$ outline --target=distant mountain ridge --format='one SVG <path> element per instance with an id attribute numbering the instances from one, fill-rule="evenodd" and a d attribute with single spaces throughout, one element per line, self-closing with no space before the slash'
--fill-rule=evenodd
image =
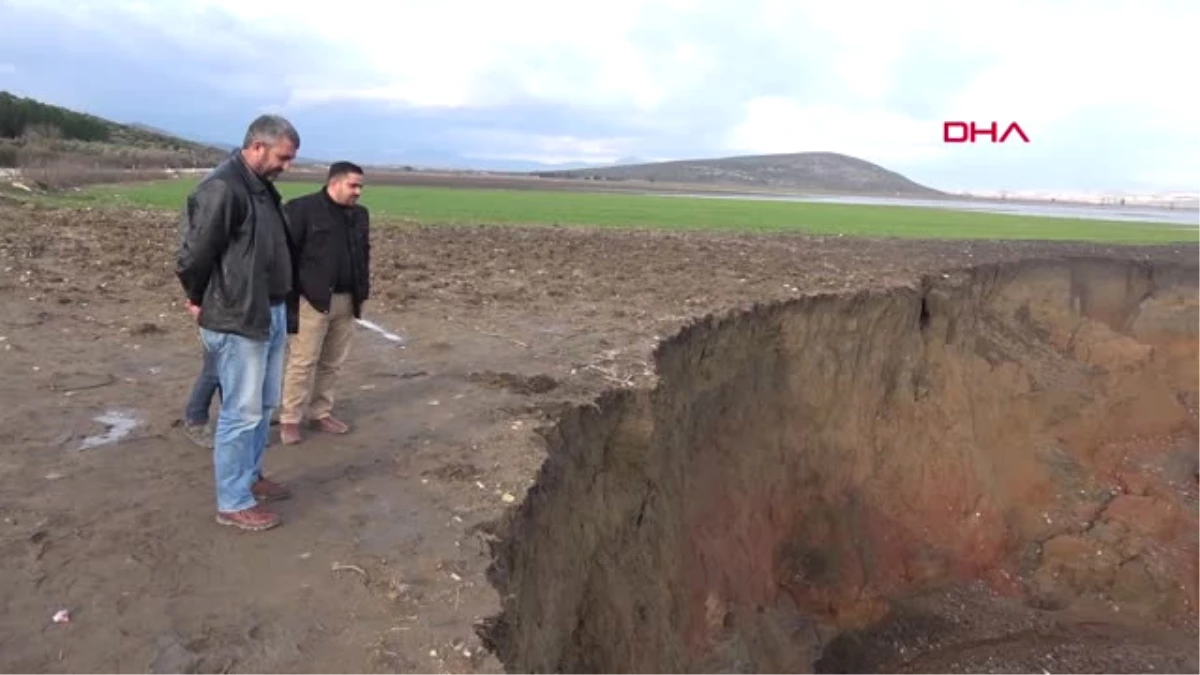
<path id="1" fill-rule="evenodd" d="M 170 137 L 182 139 L 219 151 L 222 155 L 218 160 L 222 159 L 230 153 L 240 148 L 240 144 L 193 139 L 189 139 L 179 134 L 142 123 L 132 123 L 128 126 L 149 131 Z M 312 158 L 301 155 L 295 160 L 295 164 L 302 165 L 320 165 L 329 164 L 327 160 Z"/>
<path id="2" fill-rule="evenodd" d="M 397 165 L 406 170 L 421 170 L 441 166 L 452 171 L 489 173 L 569 179 L 640 182 L 817 193 L 917 197 L 944 197 L 948 194 L 917 183 L 900 174 L 864 160 L 834 152 L 810 152 L 637 163 L 635 158 L 622 159 L 626 163 L 599 166 L 549 165 L 528 161 L 469 158 L 428 148 L 399 162 L 360 162 L 369 166 Z M 136 169 L 212 167 L 237 146 L 232 144 L 193 140 L 146 123 L 121 123 L 0 91 L 0 165 L 12 166 L 74 161 L 95 167 Z M 301 157 L 296 163 L 313 168 L 327 164 L 329 160 Z"/>
<path id="3" fill-rule="evenodd" d="M 95 169 L 147 169 L 194 168 L 210 166 L 221 157 L 221 152 L 210 146 L 142 125 L 129 125 L 13 94 L 7 91 L 0 91 L 0 166 L 44 166 L 70 163 Z"/>
<path id="4" fill-rule="evenodd" d="M 532 172 L 539 177 L 621 181 L 639 181 L 712 186 L 734 186 L 829 193 L 846 193 L 916 197 L 939 197 L 947 193 L 916 183 L 900 174 L 864 160 L 842 154 L 829 152 L 805 152 L 799 153 L 737 156 L 711 159 L 685 160 Z"/>

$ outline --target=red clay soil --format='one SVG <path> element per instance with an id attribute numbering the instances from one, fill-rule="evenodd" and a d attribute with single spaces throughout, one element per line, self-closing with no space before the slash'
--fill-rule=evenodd
<path id="1" fill-rule="evenodd" d="M 503 670 L 1031 670 L 1196 669 L 1196 246 L 1137 248 L 1036 243 L 939 242 L 530 228 L 380 227 L 375 231 L 371 321 L 411 339 L 403 349 L 367 329 L 359 330 L 337 403 L 354 433 L 268 449 L 267 469 L 296 490 L 276 531 L 245 535 L 214 524 L 210 452 L 191 445 L 177 429 L 183 402 L 199 366 L 199 345 L 172 274 L 176 214 L 51 209 L 0 203 L 0 669 L 8 671 L 497 672 Z M 126 436 L 117 423 L 106 412 L 134 420 Z M 50 621 L 60 608 L 71 611 L 69 624 Z"/>

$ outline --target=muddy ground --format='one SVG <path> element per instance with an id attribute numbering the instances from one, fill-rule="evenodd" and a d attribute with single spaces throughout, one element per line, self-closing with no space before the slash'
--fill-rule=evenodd
<path id="1" fill-rule="evenodd" d="M 1140 248 L 1034 243 L 909 242 L 810 237 L 596 231 L 552 228 L 376 227 L 373 242 L 374 296 L 366 318 L 410 340 L 402 347 L 365 328 L 358 332 L 336 405 L 355 430 L 344 438 L 311 436 L 301 445 L 268 449 L 269 474 L 294 488 L 295 498 L 278 506 L 285 525 L 267 533 L 245 534 L 214 524 L 211 455 L 185 440 L 178 427 L 185 397 L 199 366 L 199 343 L 172 272 L 176 222 L 174 213 L 50 209 L 28 204 L 0 202 L 0 604 L 0 669 L 7 671 L 501 672 L 504 666 L 481 643 L 475 628 L 500 610 L 499 597 L 486 578 L 493 521 L 521 504 L 546 455 L 539 429 L 611 388 L 654 386 L 652 350 L 694 318 L 820 291 L 847 291 L 910 284 L 922 273 L 989 262 L 1080 254 L 1196 263 L 1196 246 Z M 50 620 L 62 608 L 70 612 L 69 624 Z M 121 437 L 123 418 L 137 422 Z"/>

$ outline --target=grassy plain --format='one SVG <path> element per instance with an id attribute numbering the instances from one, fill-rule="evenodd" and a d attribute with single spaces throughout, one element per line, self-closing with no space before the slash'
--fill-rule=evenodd
<path id="1" fill-rule="evenodd" d="M 653 195 L 524 190 L 501 190 L 381 185 L 367 187 L 362 203 L 372 209 L 375 221 L 398 220 L 431 224 L 497 224 L 550 225 L 689 230 L 722 230 L 752 232 L 790 232 L 821 235 L 948 239 L 1023 239 L 1103 242 L 1133 244 L 1198 242 L 1196 229 L 1167 224 L 1075 219 L 958 211 L 934 208 L 808 203 Z M 93 186 L 69 199 L 99 206 L 179 209 L 197 178 Z M 318 189 L 319 184 L 281 181 L 279 187 L 285 199 Z"/>

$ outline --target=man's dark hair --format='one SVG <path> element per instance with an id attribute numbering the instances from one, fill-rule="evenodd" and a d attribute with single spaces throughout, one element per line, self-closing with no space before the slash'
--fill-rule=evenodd
<path id="1" fill-rule="evenodd" d="M 242 148 L 247 149 L 256 141 L 274 144 L 282 137 L 286 137 L 294 144 L 297 150 L 300 146 L 300 137 L 294 126 L 286 119 L 277 115 L 260 115 L 249 126 L 244 137 Z"/>
<path id="2" fill-rule="evenodd" d="M 341 176 L 348 174 L 357 174 L 361 175 L 364 173 L 361 167 L 349 161 L 339 161 L 334 163 L 330 166 L 327 179 L 331 181 Z"/>

